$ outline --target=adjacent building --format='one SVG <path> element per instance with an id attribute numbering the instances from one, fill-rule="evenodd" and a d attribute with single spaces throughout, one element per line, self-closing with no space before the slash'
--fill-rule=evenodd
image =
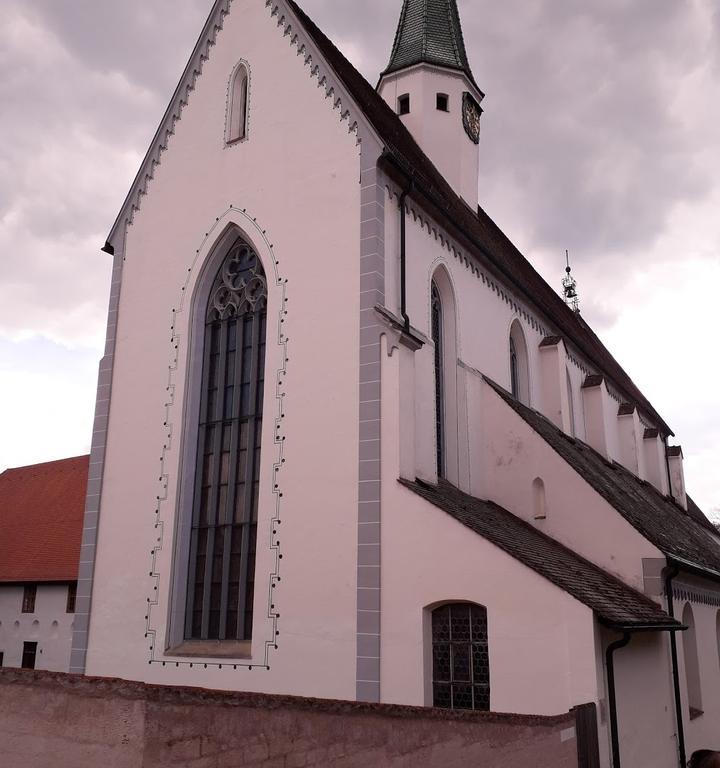
<path id="1" fill-rule="evenodd" d="M 68 672 L 74 620 L 78 565 L 86 494 L 89 456 L 80 457 L 6 470 L 0 477 L 0 666 Z"/>
<path id="2" fill-rule="evenodd" d="M 114 260 L 106 349 L 100 371 L 71 663 L 72 671 L 165 684 L 533 714 L 556 714 L 588 702 L 597 705 L 600 764 L 672 768 L 698 747 L 720 747 L 720 538 L 684 489 L 681 448 L 671 445 L 672 429 L 580 316 L 545 282 L 478 203 L 483 95 L 467 58 L 456 0 L 405 0 L 389 64 L 374 89 L 293 0 L 217 0 L 105 247 Z"/>

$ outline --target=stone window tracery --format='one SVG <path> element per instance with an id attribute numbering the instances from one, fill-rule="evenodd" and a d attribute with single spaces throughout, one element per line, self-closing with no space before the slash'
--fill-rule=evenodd
<path id="1" fill-rule="evenodd" d="M 485 607 L 470 603 L 453 603 L 440 606 L 432 611 L 433 707 L 490 711 L 490 684 L 487 611 Z"/>
<path id="2" fill-rule="evenodd" d="M 246 640 L 251 638 L 263 403 L 267 301 L 267 283 L 259 257 L 248 243 L 238 237 L 225 258 L 212 285 L 206 307 L 203 355 L 202 383 L 192 515 L 185 624 L 185 638 L 189 640 Z"/>

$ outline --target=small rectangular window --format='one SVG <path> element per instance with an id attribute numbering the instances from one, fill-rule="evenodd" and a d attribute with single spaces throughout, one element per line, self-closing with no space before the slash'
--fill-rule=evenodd
<path id="1" fill-rule="evenodd" d="M 398 100 L 398 111 L 399 115 L 405 115 L 410 113 L 410 97 L 407 93 L 406 95 L 400 96 Z"/>
<path id="2" fill-rule="evenodd" d="M 35 606 L 37 589 L 37 585 L 32 584 L 30 585 L 25 585 L 24 589 L 22 607 L 22 613 L 35 613 Z"/>
<path id="3" fill-rule="evenodd" d="M 437 110 L 447 112 L 449 111 L 449 98 L 447 94 L 438 93 L 436 101 Z"/>
<path id="4" fill-rule="evenodd" d="M 68 585 L 67 603 L 66 608 L 66 613 L 74 613 L 75 609 L 77 589 L 77 584 L 78 583 L 74 582 Z"/>
<path id="5" fill-rule="evenodd" d="M 4 667 L 3 666 L 4 654 L 3 652 L 0 652 L 0 668 Z"/>
<path id="6" fill-rule="evenodd" d="M 22 669 L 35 669 L 37 649 L 37 642 L 24 642 L 23 646 L 22 665 Z"/>

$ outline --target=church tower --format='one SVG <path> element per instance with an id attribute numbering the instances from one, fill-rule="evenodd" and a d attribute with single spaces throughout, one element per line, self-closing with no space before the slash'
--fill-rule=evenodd
<path id="1" fill-rule="evenodd" d="M 403 6 L 389 64 L 381 76 L 378 86 L 379 95 L 395 110 L 421 147 L 459 195 L 475 210 L 478 202 L 479 140 L 482 93 L 474 79 L 466 52 L 456 0 L 404 0 Z"/>

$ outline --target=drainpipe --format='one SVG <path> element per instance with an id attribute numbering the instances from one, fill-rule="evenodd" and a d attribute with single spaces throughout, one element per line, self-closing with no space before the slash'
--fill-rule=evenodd
<path id="1" fill-rule="evenodd" d="M 622 638 L 610 644 L 606 651 L 606 661 L 608 685 L 609 711 L 610 719 L 612 750 L 612 762 L 613 768 L 621 768 L 619 742 L 618 720 L 614 668 L 614 653 L 618 650 L 628 645 L 631 640 L 631 632 L 625 631 Z"/>
<path id="2" fill-rule="evenodd" d="M 410 320 L 407 311 L 407 298 L 406 237 L 406 216 L 405 203 L 408 195 L 412 188 L 412 180 L 407 189 L 403 190 L 399 200 L 400 218 L 400 266 L 401 314 L 404 324 L 404 333 L 410 335 Z"/>
<path id="3" fill-rule="evenodd" d="M 685 744 L 682 702 L 680 686 L 676 632 L 671 632 L 670 635 L 672 670 L 675 702 L 679 758 L 679 764 L 681 768 L 685 767 L 687 762 Z M 680 570 L 677 565 L 671 565 L 665 579 L 665 592 L 667 600 L 667 609 L 670 617 L 675 618 L 672 582 L 678 575 Z"/>

